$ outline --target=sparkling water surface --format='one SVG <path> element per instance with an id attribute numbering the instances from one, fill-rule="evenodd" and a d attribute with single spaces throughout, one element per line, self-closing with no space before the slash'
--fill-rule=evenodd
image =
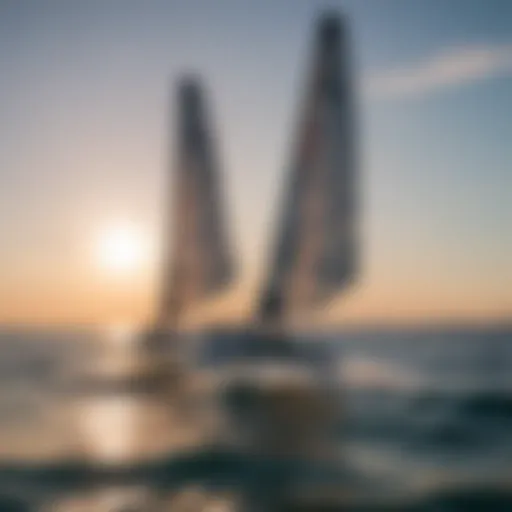
<path id="1" fill-rule="evenodd" d="M 354 510 L 365 507 L 375 510 L 512 510 L 512 330 L 503 328 L 430 328 L 415 329 L 356 331 L 325 335 L 317 342 L 327 344 L 337 356 L 334 364 L 343 389 L 342 407 L 344 418 L 339 434 L 339 455 L 347 469 L 345 485 L 349 487 Z M 127 375 L 142 364 L 139 356 L 119 335 L 108 330 L 77 329 L 43 330 L 6 329 L 0 333 L 0 493 L 4 503 L 0 510 L 163 510 L 177 510 L 181 507 L 200 507 L 201 493 L 192 487 L 180 492 L 180 484 L 169 484 L 169 462 L 183 444 L 194 445 L 194 433 L 181 422 L 169 396 L 150 384 L 143 387 L 94 385 Z M 226 504 L 235 502 L 236 490 L 223 487 L 207 502 L 216 510 L 230 509 Z M 120 486 L 108 469 L 120 464 L 132 472 Z M 105 474 L 88 476 L 84 467 L 101 466 Z M 233 465 L 230 461 L 210 458 L 208 464 Z"/>

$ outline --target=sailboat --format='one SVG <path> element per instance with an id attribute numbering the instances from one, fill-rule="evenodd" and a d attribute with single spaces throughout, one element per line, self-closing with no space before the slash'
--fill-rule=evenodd
<path id="1" fill-rule="evenodd" d="M 260 470 L 245 469 L 253 476 L 242 492 L 242 510 L 276 510 L 284 503 L 332 498 L 331 491 L 339 492 L 340 460 L 336 432 L 341 420 L 339 415 L 342 390 L 331 354 L 311 336 L 296 336 L 293 331 L 298 319 L 306 318 L 346 290 L 357 275 L 357 227 L 355 131 L 347 23 L 336 13 L 327 13 L 319 19 L 314 36 L 312 56 L 290 165 L 286 181 L 276 236 L 262 288 L 254 308 L 254 318 L 243 328 L 220 328 L 207 330 L 193 355 L 188 351 L 185 365 L 179 363 L 191 380 L 198 380 L 203 375 L 213 376 L 208 393 L 221 419 L 218 430 L 208 432 L 208 446 L 215 446 L 218 452 L 233 453 Z M 178 122 L 172 223 L 166 245 L 172 246 L 164 261 L 160 306 L 154 326 L 143 338 L 146 349 L 158 355 L 162 368 L 170 368 L 169 363 L 185 352 L 189 344 L 180 329 L 182 320 L 189 310 L 205 299 L 221 292 L 231 283 L 234 274 L 222 209 L 220 176 L 201 87 L 198 79 L 187 77 L 178 86 Z M 172 357 L 162 357 L 167 350 Z M 204 445 L 195 446 L 200 452 Z"/>

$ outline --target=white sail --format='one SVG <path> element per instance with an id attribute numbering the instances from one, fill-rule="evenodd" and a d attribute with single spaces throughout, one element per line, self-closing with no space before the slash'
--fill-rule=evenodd
<path id="1" fill-rule="evenodd" d="M 313 67 L 306 95 L 304 117 L 299 127 L 298 144 L 289 178 L 287 194 L 284 201 L 284 212 L 280 220 L 275 257 L 271 263 L 270 276 L 264 293 L 261 313 L 263 317 L 280 316 L 316 306 L 338 293 L 350 282 L 355 273 L 356 259 L 354 181 L 355 169 L 354 150 L 353 102 L 349 80 L 350 72 L 347 60 L 347 31 L 338 16 L 328 15 L 320 21 L 315 41 Z"/>
<path id="2" fill-rule="evenodd" d="M 229 283 L 233 273 L 231 253 L 229 253 L 220 193 L 222 187 L 214 145 L 214 141 L 208 123 L 205 99 L 200 86 L 196 80 L 187 77 L 178 87 L 178 135 L 174 176 L 170 237 L 166 240 L 171 248 L 165 260 L 163 290 L 160 313 L 160 317 L 168 321 L 174 320 L 177 314 L 198 301 L 222 289 Z"/>

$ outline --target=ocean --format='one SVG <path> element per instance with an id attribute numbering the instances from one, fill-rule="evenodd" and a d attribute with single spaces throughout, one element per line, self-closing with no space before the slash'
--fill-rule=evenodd
<path id="1" fill-rule="evenodd" d="M 327 344 L 336 356 L 334 363 L 343 391 L 339 406 L 344 419 L 339 431 L 339 455 L 347 469 L 346 485 L 351 491 L 351 504 L 343 510 L 491 511 L 512 510 L 512 328 L 433 328 L 356 330 L 319 336 L 318 343 Z M 120 374 L 136 362 L 111 330 L 75 329 L 44 330 L 4 329 L 0 334 L 0 511 L 147 511 L 181 510 L 173 501 L 183 480 L 172 460 L 177 434 L 172 429 L 168 398 L 152 391 L 151 386 L 94 387 L 97 376 Z M 212 471 L 229 472 L 238 462 L 208 455 L 200 462 Z M 210 510 L 220 511 L 233 490 L 221 490 Z M 86 368 L 94 368 L 93 374 L 86 379 L 87 387 L 69 385 Z M 125 469 L 121 479 L 113 468 L 120 465 Z M 197 504 L 197 492 L 185 498 Z M 180 436 L 192 435 L 185 430 Z"/>

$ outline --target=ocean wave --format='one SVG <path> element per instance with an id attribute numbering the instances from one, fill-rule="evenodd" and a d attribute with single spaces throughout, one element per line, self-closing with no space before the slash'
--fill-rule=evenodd
<path id="1" fill-rule="evenodd" d="M 397 364 L 386 361 L 366 357 L 360 357 L 356 356 L 340 360 L 338 367 L 338 377 L 344 385 L 354 388 L 369 388 L 390 389 L 415 390 L 425 387 L 427 381 L 424 377 L 415 372 Z"/>

